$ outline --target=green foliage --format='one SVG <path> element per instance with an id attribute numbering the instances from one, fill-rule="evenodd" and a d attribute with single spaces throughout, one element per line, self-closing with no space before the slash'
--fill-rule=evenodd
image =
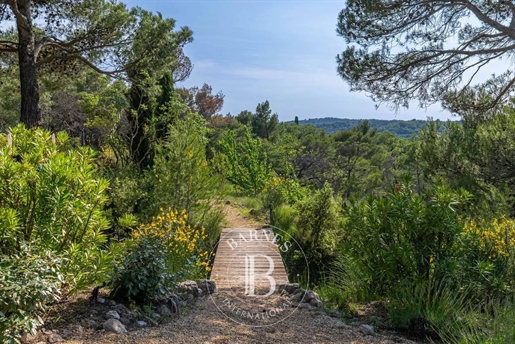
<path id="1" fill-rule="evenodd" d="M 481 114 L 492 114 L 511 100 L 514 85 L 513 66 L 506 66 L 507 70 L 477 84 L 475 79 L 482 68 L 493 65 L 498 58 L 509 58 L 515 48 L 511 44 L 514 34 L 511 27 L 513 2 L 493 3 L 489 1 L 479 1 L 465 4 L 440 0 L 433 1 L 429 7 L 423 2 L 412 1 L 386 2 L 378 0 L 362 1 L 348 0 L 339 15 L 337 29 L 338 34 L 344 38 L 347 44 L 344 52 L 337 56 L 338 73 L 349 83 L 351 90 L 365 92 L 379 103 L 387 102 L 396 108 L 401 107 L 407 108 L 414 99 L 423 107 L 445 100 L 447 108 L 462 115 L 473 108 Z M 467 20 L 467 24 L 459 25 L 463 20 Z"/>
<path id="2" fill-rule="evenodd" d="M 248 192 L 250 194 L 256 195 L 263 190 L 273 175 L 273 171 L 268 161 L 266 153 L 263 151 L 260 139 L 253 139 L 248 129 L 244 127 L 244 134 L 241 142 L 238 142 L 233 131 L 228 131 L 224 137 L 219 141 L 219 168 L 229 181 L 240 187 L 242 191 Z"/>
<path id="3" fill-rule="evenodd" d="M 359 269 L 366 278 L 370 294 L 381 297 L 391 295 L 393 289 L 404 284 L 411 285 L 416 282 L 440 281 L 446 276 L 455 274 L 459 266 L 459 244 L 463 226 L 460 222 L 455 209 L 467 203 L 471 196 L 465 191 L 454 192 L 443 187 L 435 187 L 422 196 L 414 194 L 409 184 L 397 185 L 387 197 L 370 196 L 364 201 L 353 202 L 346 210 L 345 238 L 342 242 L 342 250 L 352 261 L 354 268 Z"/>
<path id="4" fill-rule="evenodd" d="M 59 299 L 61 286 L 64 281 L 63 276 L 60 272 L 62 260 L 49 251 L 37 253 L 32 252 L 24 245 L 17 254 L 7 255 L 0 255 L 0 311 L 0 342 L 5 343 L 18 343 L 23 332 L 35 334 L 38 327 L 44 324 L 40 316 L 48 304 Z"/>
<path id="5" fill-rule="evenodd" d="M 320 190 L 315 191 L 312 196 L 296 204 L 298 216 L 296 222 L 296 231 L 291 235 L 301 247 L 308 262 L 309 266 L 310 282 L 315 283 L 320 279 L 322 275 L 330 269 L 330 264 L 334 259 L 337 244 L 341 236 L 341 232 L 339 229 L 339 207 L 333 196 L 333 191 L 329 184 L 325 183 L 324 187 Z M 293 266 L 291 273 L 301 273 L 297 270 L 305 264 L 303 255 L 295 255 L 295 251 L 291 253 L 287 252 L 292 255 L 287 258 Z"/>
<path id="6" fill-rule="evenodd" d="M 150 237 L 143 239 L 133 246 L 128 248 L 128 252 L 118 265 L 114 267 L 110 284 L 112 288 L 112 295 L 119 299 L 132 300 L 140 304 L 145 304 L 150 302 L 156 298 L 163 298 L 171 293 L 173 284 L 176 280 L 176 276 L 168 272 L 168 268 L 166 262 L 168 251 L 164 249 L 162 243 L 154 238 Z"/>
<path id="7" fill-rule="evenodd" d="M 215 190 L 219 184 L 218 179 L 211 173 L 211 169 L 206 160 L 207 129 L 205 121 L 199 116 L 195 114 L 191 114 L 171 127 L 169 135 L 163 146 L 158 148 L 154 166 L 150 173 L 153 180 L 152 209 L 150 214 L 156 214 L 159 208 L 185 209 L 188 214 L 192 213 L 194 208 L 200 209 L 203 202 L 208 200 L 215 195 Z"/>
<path id="8" fill-rule="evenodd" d="M 67 259 L 61 271 L 66 274 L 65 279 L 72 291 L 78 287 L 77 275 L 83 275 L 78 279 L 93 282 L 95 275 L 83 270 L 84 266 L 77 261 L 83 258 L 76 252 L 87 253 L 90 257 L 100 254 L 99 247 L 106 239 L 103 232 L 108 225 L 102 209 L 106 201 L 105 191 L 108 186 L 107 181 L 98 178 L 94 165 L 94 153 L 90 148 L 68 149 L 69 144 L 67 135 L 62 133 L 57 136 L 56 144 L 52 143 L 50 133 L 41 129 L 28 130 L 21 125 L 12 129 L 13 147 L 0 148 L 0 251 L 4 254 L 19 253 L 24 245 L 29 244 L 34 252 L 50 250 Z"/>
<path id="9" fill-rule="evenodd" d="M 269 102 L 265 100 L 265 102 L 258 104 L 256 109 L 256 113 L 253 115 L 251 124 L 252 128 L 252 132 L 261 138 L 268 139 L 278 123 L 278 115 L 272 113 Z"/>
<path id="10" fill-rule="evenodd" d="M 515 127 L 515 111 L 511 108 L 506 108 L 504 112 L 495 115 L 486 121 L 476 116 L 468 116 L 463 119 L 463 126 L 453 122 L 447 122 L 444 126 L 437 122 L 429 122 L 428 127 L 420 133 L 420 146 L 417 152 L 418 158 L 426 176 L 433 182 L 442 176 L 452 188 L 463 187 L 476 195 L 475 200 L 476 212 L 488 218 L 508 212 L 508 195 L 513 193 L 515 186 L 514 170 L 511 162 L 515 155 L 515 143 L 514 139 Z"/>

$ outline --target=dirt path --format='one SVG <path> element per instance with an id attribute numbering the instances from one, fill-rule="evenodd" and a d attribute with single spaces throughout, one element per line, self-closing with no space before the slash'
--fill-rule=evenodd
<path id="1" fill-rule="evenodd" d="M 256 221 L 252 219 L 247 218 L 242 214 L 237 205 L 229 204 L 225 204 L 223 207 L 223 212 L 225 216 L 226 227 L 231 228 L 255 228 L 260 227 L 264 224 Z"/>

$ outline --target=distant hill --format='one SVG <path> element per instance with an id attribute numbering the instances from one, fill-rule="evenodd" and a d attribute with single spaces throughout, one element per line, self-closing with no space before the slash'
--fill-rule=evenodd
<path id="1" fill-rule="evenodd" d="M 368 119 L 371 125 L 371 128 L 377 128 L 379 132 L 384 131 L 388 131 L 397 136 L 404 138 L 408 138 L 417 133 L 426 125 L 427 121 L 425 120 L 390 120 Z M 320 118 L 303 120 L 299 120 L 299 124 L 305 125 L 310 124 L 325 130 L 328 135 L 338 131 L 349 130 L 362 123 L 365 119 L 347 119 L 327 117 L 328 118 Z"/>

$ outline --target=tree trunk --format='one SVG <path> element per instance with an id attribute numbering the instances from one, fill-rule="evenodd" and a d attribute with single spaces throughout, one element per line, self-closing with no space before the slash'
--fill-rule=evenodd
<path id="1" fill-rule="evenodd" d="M 35 50 L 35 37 L 32 25 L 31 13 L 30 8 L 31 4 L 31 0 L 17 0 L 17 7 L 20 15 L 16 15 L 17 28 L 19 41 L 18 52 L 20 80 L 21 98 L 21 112 L 20 121 L 28 128 L 39 125 L 41 117 L 41 112 L 39 106 L 39 87 L 37 77 Z"/>

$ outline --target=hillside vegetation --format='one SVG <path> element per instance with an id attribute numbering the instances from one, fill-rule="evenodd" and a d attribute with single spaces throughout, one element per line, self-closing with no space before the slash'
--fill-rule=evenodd
<path id="1" fill-rule="evenodd" d="M 415 119 L 409 120 L 392 120 L 368 119 L 368 121 L 373 128 L 377 128 L 378 132 L 387 131 L 401 138 L 408 138 L 420 132 L 420 130 L 426 126 L 428 121 Z M 299 120 L 299 124 L 305 125 L 310 124 L 318 128 L 324 129 L 326 133 L 331 134 L 340 131 L 349 130 L 363 123 L 364 119 L 354 119 L 342 118 L 326 117 L 324 118 L 317 118 L 313 119 Z"/>

